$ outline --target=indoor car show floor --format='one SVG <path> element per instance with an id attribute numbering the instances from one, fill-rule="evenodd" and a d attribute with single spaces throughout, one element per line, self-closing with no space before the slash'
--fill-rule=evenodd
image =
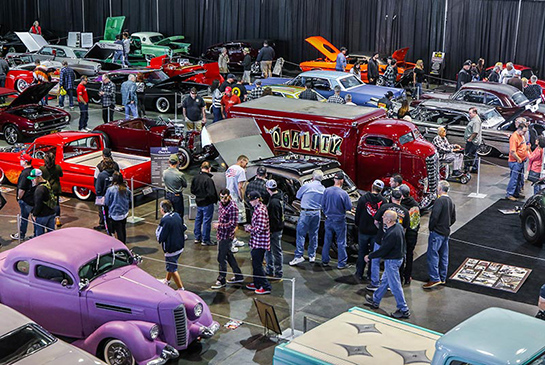
<path id="1" fill-rule="evenodd" d="M 193 244 L 193 221 L 187 219 L 188 204 L 186 199 L 186 218 L 188 238 L 180 262 L 182 266 L 179 270 L 186 289 L 195 292 L 203 298 L 222 327 L 214 337 L 191 345 L 188 350 L 181 352 L 178 360 L 168 363 L 221 364 L 271 364 L 276 343 L 266 338 L 253 301 L 255 294 L 236 285 L 219 290 L 210 289 L 217 276 L 217 246 L 202 246 Z M 357 283 L 352 276 L 355 267 L 342 271 L 335 268 L 321 268 L 319 258 L 314 266 L 307 262 L 291 268 L 287 263 L 293 259 L 294 245 L 294 231 L 285 229 L 282 243 L 284 251 L 284 280 L 272 282 L 272 294 L 258 297 L 263 301 L 274 306 L 282 331 L 291 327 L 292 287 L 291 277 L 295 279 L 295 329 L 302 331 L 305 317 L 309 329 L 356 306 L 363 307 L 366 283 Z M 492 306 L 505 308 L 535 316 L 540 284 L 539 280 L 528 280 L 522 287 L 520 296 L 487 288 L 456 288 L 449 284 L 425 292 L 421 287 L 422 281 L 413 280 L 412 284 L 403 288 L 412 314 L 408 322 L 443 333 L 477 312 Z M 450 195 L 456 204 L 457 218 L 454 231 L 468 224 L 482 212 L 504 197 L 509 173 L 506 160 L 491 158 L 482 164 L 480 193 L 487 195 L 483 198 L 469 198 L 469 194 L 477 190 L 477 175 L 466 185 L 451 182 L 452 190 Z M 156 201 L 151 196 L 137 198 L 134 215 L 143 219 L 140 223 L 127 225 L 128 246 L 143 257 L 141 268 L 159 279 L 164 275 L 163 255 L 154 235 L 158 222 L 155 218 Z M 92 201 L 83 202 L 71 195 L 65 195 L 61 206 L 63 227 L 83 226 L 91 228 L 97 224 L 97 213 Z M 18 211 L 13 186 L 4 184 L 4 195 L 9 202 L 1 212 L 0 227 L 1 251 L 15 247 L 19 242 L 10 240 L 10 234 L 16 232 L 16 215 Z M 493 261 L 500 248 L 471 239 L 472 234 L 465 234 L 466 239 L 451 245 L 451 256 L 456 249 L 461 256 Z M 527 265 L 539 265 L 540 258 L 532 259 L 518 252 L 519 242 L 501 242 L 509 237 L 498 234 L 495 238 L 502 247 L 510 246 L 509 255 L 503 257 L 524 258 Z M 428 233 L 427 226 L 428 215 L 423 216 L 415 258 L 426 253 Z M 251 261 L 247 244 L 235 255 L 245 275 L 251 275 Z M 395 311 L 395 299 L 390 295 L 384 299 L 378 312 L 384 314 Z M 90 109 L 90 129 L 101 123 L 101 110 L 93 104 Z M 72 112 L 71 130 L 77 130 L 78 114 L 77 109 Z M 242 321 L 241 325 L 234 330 L 223 326 L 231 320 Z M 483 221 L 488 230 L 498 224 L 493 218 Z M 187 181 L 199 170 L 193 165 L 186 173 Z M 248 236 L 239 230 L 238 238 L 247 243 Z M 425 281 L 425 273 L 416 273 L 412 276 Z M 518 217 L 512 215 L 515 230 Z M 535 269 L 529 277 L 540 275 Z M 531 189 L 527 183 L 525 191 L 528 195 Z M 116 113 L 117 119 L 124 116 L 120 113 Z M 415 271 L 424 265 L 415 265 Z M 522 290 L 530 293 L 524 297 Z M 0 146 L 7 146 L 3 139 Z M 451 271 L 457 268 L 451 263 Z M 474 234 L 480 233 L 477 226 Z M 246 277 L 248 284 L 252 278 Z"/>

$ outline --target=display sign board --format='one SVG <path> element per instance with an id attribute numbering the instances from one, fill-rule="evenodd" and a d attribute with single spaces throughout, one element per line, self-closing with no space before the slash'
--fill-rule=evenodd
<path id="1" fill-rule="evenodd" d="M 523 284 L 531 272 L 531 269 L 524 268 L 493 262 L 471 258 L 467 258 L 462 264 L 453 274 L 450 279 L 506 291 L 516 293 Z"/>
<path id="2" fill-rule="evenodd" d="M 436 51 L 432 53 L 430 74 L 435 75 L 439 75 L 441 70 L 442 70 L 444 64 L 445 54 L 444 52 L 442 52 Z"/>
<path id="3" fill-rule="evenodd" d="M 72 47 L 79 47 L 80 37 L 80 32 L 70 32 L 68 33 L 67 46 Z"/>
<path id="4" fill-rule="evenodd" d="M 81 47 L 86 48 L 91 48 L 93 45 L 93 33 L 81 33 Z"/>
<path id="5" fill-rule="evenodd" d="M 163 186 L 163 182 L 162 177 L 164 169 L 165 171 L 169 166 L 169 158 L 171 154 L 178 154 L 178 147 L 172 146 L 167 147 L 150 147 L 151 167 L 151 181 L 152 185 L 157 186 Z"/>

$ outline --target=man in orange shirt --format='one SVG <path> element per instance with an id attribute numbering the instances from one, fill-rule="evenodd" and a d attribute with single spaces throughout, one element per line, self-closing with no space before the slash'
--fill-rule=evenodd
<path id="1" fill-rule="evenodd" d="M 517 198 L 525 198 L 525 196 L 520 193 L 521 180 L 522 182 L 524 178 L 524 164 L 528 157 L 528 146 L 524 136 L 527 132 L 528 128 L 525 123 L 520 123 L 517 127 L 516 131 L 511 135 L 509 145 L 509 158 L 508 162 L 510 170 L 510 179 L 507 188 L 506 198 L 513 201 L 517 201 Z"/>
<path id="2" fill-rule="evenodd" d="M 225 93 L 221 100 L 221 108 L 222 114 L 224 118 L 227 118 L 227 114 L 230 109 L 233 105 L 238 104 L 241 102 L 238 96 L 232 93 L 232 88 L 230 87 L 226 87 L 225 89 Z"/>

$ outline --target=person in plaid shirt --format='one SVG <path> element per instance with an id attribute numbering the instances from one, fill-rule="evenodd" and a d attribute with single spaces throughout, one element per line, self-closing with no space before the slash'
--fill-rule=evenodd
<path id="1" fill-rule="evenodd" d="M 346 102 L 340 95 L 341 88 L 338 85 L 334 87 L 334 94 L 328 98 L 327 102 L 330 103 L 345 104 Z"/>
<path id="2" fill-rule="evenodd" d="M 263 267 L 264 256 L 266 251 L 270 251 L 270 233 L 269 218 L 267 208 L 262 202 L 260 192 L 253 191 L 248 194 L 250 204 L 254 207 L 254 212 L 252 216 L 251 224 L 245 226 L 245 230 L 250 233 L 250 238 L 249 245 L 251 248 L 251 253 L 254 282 L 246 286 L 247 289 L 252 290 L 259 295 L 270 294 L 271 290 L 271 286 L 269 282 L 265 277 L 265 273 Z"/>
<path id="3" fill-rule="evenodd" d="M 255 81 L 255 88 L 250 92 L 248 96 L 248 100 L 253 100 L 261 97 L 263 93 L 262 83 L 259 79 Z"/>
<path id="4" fill-rule="evenodd" d="M 67 61 L 62 61 L 62 67 L 60 72 L 59 81 L 59 87 L 63 88 L 66 92 L 66 95 L 59 95 L 58 101 L 59 103 L 59 107 L 64 108 L 64 99 L 67 94 L 69 98 L 69 105 L 70 109 L 74 109 L 74 99 L 75 89 L 74 85 L 75 77 L 75 73 L 68 65 Z"/>
<path id="5" fill-rule="evenodd" d="M 396 63 L 397 63 L 396 59 L 390 58 L 388 58 L 388 61 L 389 65 L 386 70 L 384 74 L 385 84 L 385 86 L 392 87 L 394 87 L 397 79 L 397 75 L 398 73 Z"/>
<path id="6" fill-rule="evenodd" d="M 113 120 L 113 115 L 115 104 L 115 96 L 116 88 L 114 83 L 110 81 L 108 75 L 104 75 L 102 78 L 102 84 L 99 90 L 99 95 L 101 96 L 102 114 L 103 122 L 107 123 Z"/>
<path id="7" fill-rule="evenodd" d="M 217 230 L 218 252 L 219 274 L 216 283 L 210 287 L 213 289 L 220 289 L 226 286 L 226 283 L 235 284 L 243 282 L 243 277 L 235 257 L 231 251 L 232 243 L 238 223 L 238 215 L 239 211 L 236 202 L 232 200 L 228 189 L 223 189 L 219 192 L 220 202 L 218 206 L 218 222 L 213 224 L 213 228 Z M 226 281 L 227 262 L 230 265 L 236 276 Z"/>

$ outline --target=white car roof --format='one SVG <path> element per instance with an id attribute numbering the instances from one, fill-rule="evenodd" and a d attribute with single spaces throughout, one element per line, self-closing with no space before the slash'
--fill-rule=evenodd
<path id="1" fill-rule="evenodd" d="M 131 36 L 137 36 L 141 37 L 146 36 L 146 37 L 159 36 L 164 36 L 160 33 L 156 32 L 135 32 L 137 33 L 132 33 Z"/>

